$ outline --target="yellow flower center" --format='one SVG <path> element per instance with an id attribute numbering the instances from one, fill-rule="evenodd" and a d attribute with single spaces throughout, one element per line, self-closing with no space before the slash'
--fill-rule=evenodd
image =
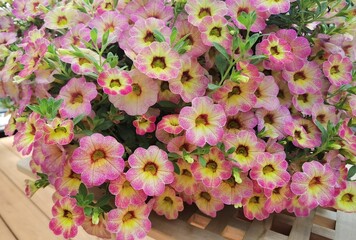
<path id="1" fill-rule="evenodd" d="M 78 61 L 79 65 L 81 66 L 85 64 L 90 63 L 90 61 L 88 59 L 84 58 L 79 58 Z"/>
<path id="2" fill-rule="evenodd" d="M 71 220 L 73 219 L 73 215 L 72 212 L 66 209 L 64 209 L 63 212 L 63 217 L 68 219 Z"/>
<path id="3" fill-rule="evenodd" d="M 151 31 L 147 31 L 145 36 L 144 38 L 144 42 L 147 43 L 151 43 L 155 41 L 155 39 L 153 33 Z"/>
<path id="4" fill-rule="evenodd" d="M 133 93 L 138 96 L 140 96 L 142 92 L 142 90 L 140 86 L 138 84 L 134 83 L 135 84 L 132 84 Z"/>
<path id="5" fill-rule="evenodd" d="M 67 129 L 64 127 L 57 126 L 54 130 L 55 133 L 67 133 Z"/>
<path id="6" fill-rule="evenodd" d="M 211 36 L 220 37 L 222 36 L 221 31 L 222 33 L 222 28 L 220 27 L 216 27 L 212 28 L 209 34 Z"/>
<path id="7" fill-rule="evenodd" d="M 158 170 L 158 169 L 157 165 L 152 162 L 147 163 L 144 167 L 144 171 L 147 172 L 151 173 L 152 175 L 156 175 L 156 174 Z"/>
<path id="8" fill-rule="evenodd" d="M 306 94 L 299 95 L 297 99 L 300 101 L 304 102 L 305 103 L 309 102 L 308 101 L 308 96 L 309 96 L 306 92 Z"/>
<path id="9" fill-rule="evenodd" d="M 270 48 L 270 51 L 272 55 L 279 55 L 280 53 L 278 47 L 279 46 L 274 46 Z"/>
<path id="10" fill-rule="evenodd" d="M 254 196 L 250 198 L 249 203 L 254 204 L 259 204 L 260 201 L 260 197 L 258 196 Z"/>
<path id="11" fill-rule="evenodd" d="M 188 170 L 187 169 L 183 169 L 182 171 L 182 175 L 190 177 L 192 177 L 192 173 Z"/>
<path id="12" fill-rule="evenodd" d="M 103 158 L 105 158 L 105 152 L 101 150 L 95 150 L 91 157 L 92 161 L 95 162 Z"/>
<path id="13" fill-rule="evenodd" d="M 164 69 L 166 68 L 166 64 L 165 57 L 156 57 L 158 56 L 154 57 L 151 63 L 151 67 L 153 68 L 157 68 Z"/>
<path id="14" fill-rule="evenodd" d="M 228 98 L 229 98 L 234 95 L 240 95 L 242 93 L 240 87 L 238 86 L 234 86 L 231 92 L 228 93 Z"/>
<path id="15" fill-rule="evenodd" d="M 313 187 L 321 184 L 321 177 L 319 176 L 315 177 L 314 177 L 310 180 L 309 185 L 309 187 Z"/>
<path id="16" fill-rule="evenodd" d="M 238 119 L 233 119 L 229 120 L 229 121 L 227 125 L 227 129 L 240 129 L 242 127 L 241 124 Z"/>
<path id="17" fill-rule="evenodd" d="M 215 173 L 217 169 L 218 165 L 215 161 L 211 160 L 209 160 L 206 165 L 206 169 L 207 168 L 211 170 Z"/>
<path id="18" fill-rule="evenodd" d="M 181 81 L 183 83 L 187 82 L 192 79 L 192 77 L 189 73 L 189 70 L 186 71 L 185 70 L 182 74 Z"/>
<path id="19" fill-rule="evenodd" d="M 201 192 L 200 195 L 200 197 L 204 199 L 209 202 L 210 202 L 211 198 L 211 195 L 207 192 L 203 191 L 205 192 Z"/>
<path id="20" fill-rule="evenodd" d="M 264 122 L 269 124 L 273 124 L 274 122 L 273 115 L 271 114 L 267 114 L 264 118 Z"/>
<path id="21" fill-rule="evenodd" d="M 173 201 L 170 197 L 166 196 L 163 200 L 164 202 L 170 205 L 173 205 Z"/>
<path id="22" fill-rule="evenodd" d="M 275 170 L 271 164 L 268 165 L 267 164 L 264 168 L 263 166 L 263 170 L 262 170 L 264 175 L 268 174 L 269 173 L 276 171 Z"/>
<path id="23" fill-rule="evenodd" d="M 239 145 L 235 151 L 237 155 L 243 155 L 241 156 L 247 157 L 248 155 L 248 147 L 241 145 Z"/>
<path id="24" fill-rule="evenodd" d="M 122 85 L 119 79 L 112 79 L 110 82 L 110 88 L 121 87 Z"/>
<path id="25" fill-rule="evenodd" d="M 57 22 L 58 26 L 63 26 L 67 25 L 68 21 L 66 17 L 64 16 L 60 16 L 57 18 Z"/>
<path id="26" fill-rule="evenodd" d="M 126 222 L 134 218 L 135 218 L 135 216 L 134 211 L 128 211 L 123 217 L 122 221 L 125 223 Z"/>
<path id="27" fill-rule="evenodd" d="M 198 17 L 201 19 L 205 17 L 206 16 L 211 16 L 211 12 L 210 8 L 201 8 L 199 12 Z"/>
<path id="28" fill-rule="evenodd" d="M 73 93 L 71 96 L 70 103 L 73 104 L 79 103 L 79 104 L 83 103 L 83 95 L 79 93 Z"/>
<path id="29" fill-rule="evenodd" d="M 307 78 L 304 73 L 303 71 L 298 71 L 300 72 L 296 72 L 293 76 L 293 80 L 296 81 L 302 80 L 306 80 Z"/>
<path id="30" fill-rule="evenodd" d="M 347 193 L 343 195 L 341 199 L 341 201 L 346 202 L 353 202 L 353 197 L 355 196 L 349 193 Z"/>
<path id="31" fill-rule="evenodd" d="M 229 184 L 230 187 L 233 188 L 235 187 L 237 183 L 236 182 L 233 176 L 232 176 L 224 182 L 228 183 L 226 184 Z"/>
<path id="32" fill-rule="evenodd" d="M 338 74 L 340 72 L 339 67 L 338 65 L 335 65 L 331 67 L 330 72 L 331 75 Z"/>
<path id="33" fill-rule="evenodd" d="M 204 125 L 205 126 L 209 124 L 208 119 L 208 115 L 206 114 L 201 114 L 196 118 L 195 122 L 196 126 Z"/>

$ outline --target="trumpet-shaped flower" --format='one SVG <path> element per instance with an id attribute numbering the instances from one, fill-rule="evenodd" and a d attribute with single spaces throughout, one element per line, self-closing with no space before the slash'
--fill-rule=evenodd
<path id="1" fill-rule="evenodd" d="M 146 116 L 144 113 L 144 115 L 137 117 L 137 119 L 133 121 L 133 124 L 136 129 L 136 134 L 141 135 L 143 135 L 147 133 L 154 132 L 155 130 L 155 125 L 156 117 L 154 116 Z"/>
<path id="2" fill-rule="evenodd" d="M 334 186 L 336 183 L 336 178 L 334 173 L 331 168 L 327 165 L 323 165 L 317 161 L 312 161 L 310 162 L 305 162 L 302 167 L 303 172 L 297 172 L 293 174 L 292 178 L 292 182 L 290 187 L 292 192 L 297 195 L 300 195 L 299 202 L 302 203 L 311 208 L 315 208 L 317 205 L 324 206 L 329 206 L 333 200 L 334 196 Z"/>
<path id="3" fill-rule="evenodd" d="M 70 163 L 72 168 L 75 173 L 81 174 L 82 181 L 87 187 L 95 186 L 99 186 L 107 180 L 115 180 L 123 171 L 124 167 L 124 163 L 122 156 L 124 152 L 124 148 L 122 144 L 116 141 L 116 139 L 110 136 L 104 136 L 98 133 L 94 133 L 93 135 L 81 138 L 79 142 L 80 146 L 74 150 Z"/>
<path id="4" fill-rule="evenodd" d="M 218 104 L 214 104 L 212 99 L 208 97 L 197 97 L 192 100 L 192 107 L 185 107 L 180 111 L 179 118 L 179 123 L 182 128 L 186 130 L 186 138 L 188 142 L 196 145 L 202 147 L 207 143 L 211 145 L 215 145 L 222 139 L 223 135 L 223 127 L 226 122 L 226 117 L 222 106 Z"/>
<path id="5" fill-rule="evenodd" d="M 126 112 L 127 114 L 132 116 L 137 115 L 141 115 L 146 113 L 150 107 L 156 103 L 159 90 L 159 87 L 155 81 L 145 75 L 141 73 L 137 70 L 130 71 L 130 75 L 132 79 L 132 91 L 125 95 L 109 95 L 109 99 L 112 104 L 117 108 Z"/>
<path id="6" fill-rule="evenodd" d="M 54 30 L 68 28 L 76 25 L 76 17 L 78 16 L 78 12 L 79 11 L 74 8 L 68 7 L 56 7 L 47 13 L 44 19 L 45 24 L 44 25 L 46 28 Z"/>
<path id="7" fill-rule="evenodd" d="M 313 208 L 312 208 L 308 206 L 303 202 L 300 202 L 299 200 L 301 196 L 299 195 L 293 195 L 289 200 L 288 198 L 287 206 L 286 208 L 288 212 L 293 213 L 298 217 L 305 217 L 309 216 L 310 213 Z"/>
<path id="8" fill-rule="evenodd" d="M 147 195 L 141 190 L 136 190 L 132 187 L 131 183 L 127 180 L 124 174 L 121 174 L 117 179 L 110 181 L 109 190 L 114 196 L 115 194 L 115 204 L 118 208 L 123 209 L 127 208 L 129 206 L 138 206 L 144 204 L 145 200 L 147 199 Z"/>
<path id="9" fill-rule="evenodd" d="M 129 206 L 123 209 L 118 208 L 111 210 L 108 214 L 107 227 L 108 231 L 116 234 L 117 239 L 126 239 L 130 240 L 139 239 L 143 239 L 147 234 L 151 228 L 151 223 L 148 217 L 152 209 L 146 204 L 136 206 Z"/>
<path id="10" fill-rule="evenodd" d="M 78 24 L 71 28 L 66 34 L 59 38 L 61 47 L 64 48 L 69 48 L 73 45 L 82 48 L 86 47 L 85 46 L 84 42 L 89 42 L 90 40 L 90 29 L 85 26 L 87 25 L 83 24 Z"/>
<path id="11" fill-rule="evenodd" d="M 260 221 L 267 218 L 269 214 L 265 207 L 265 204 L 267 200 L 267 198 L 264 194 L 261 188 L 254 182 L 253 190 L 253 194 L 249 197 L 248 198 L 244 198 L 242 202 L 244 215 L 247 219 L 252 220 L 255 218 Z"/>
<path id="12" fill-rule="evenodd" d="M 278 86 L 275 82 L 273 77 L 271 76 L 265 76 L 263 80 L 258 86 L 255 92 L 255 95 L 257 100 L 254 106 L 254 108 L 262 108 L 266 109 L 270 111 L 277 109 L 279 106 L 279 100 L 277 97 L 279 90 Z"/>
<path id="13" fill-rule="evenodd" d="M 182 159 L 177 160 L 177 164 L 180 170 L 180 174 L 174 174 L 174 180 L 171 185 L 177 192 L 183 192 L 188 195 L 193 195 L 196 191 L 198 186 L 198 182 L 196 180 L 193 176 L 191 168 L 191 164 L 188 163 Z"/>
<path id="14" fill-rule="evenodd" d="M 82 114 L 88 116 L 91 112 L 91 102 L 97 95 L 96 84 L 87 82 L 83 76 L 82 78 L 73 78 L 64 86 L 61 89 L 58 96 L 58 99 L 63 99 L 62 103 L 59 110 L 61 117 L 66 118 L 74 118 Z"/>
<path id="15" fill-rule="evenodd" d="M 250 111 L 256 103 L 257 99 L 254 93 L 257 88 L 257 83 L 252 80 L 246 83 L 242 83 L 238 84 L 231 81 L 226 81 L 223 86 L 213 93 L 212 97 L 215 101 L 223 106 L 225 111 L 228 116 L 236 115 L 239 111 L 246 112 Z"/>
<path id="16" fill-rule="evenodd" d="M 180 72 L 182 66 L 181 62 L 180 57 L 177 52 L 176 52 L 170 47 L 168 43 L 162 42 L 154 42 L 141 50 L 136 59 L 134 63 L 138 70 L 145 74 L 149 77 L 158 79 L 164 81 L 168 81 L 177 77 Z"/>
<path id="17" fill-rule="evenodd" d="M 287 184 L 290 179 L 290 175 L 287 171 L 288 163 L 282 156 L 278 155 L 273 155 L 267 152 L 258 156 L 256 161 L 255 161 L 253 166 L 250 172 L 251 179 L 256 180 L 261 187 L 265 189 L 273 189 L 277 187 L 281 187 Z"/>
<path id="18" fill-rule="evenodd" d="M 143 0 L 145 1 L 136 1 L 139 2 L 137 3 L 142 5 L 142 7 L 139 7 L 130 17 L 134 23 L 140 19 L 146 19 L 154 17 L 165 22 L 167 22 L 174 17 L 173 11 L 173 7 L 166 3 L 161 1 L 149 1 Z"/>
<path id="19" fill-rule="evenodd" d="M 62 196 L 73 196 L 77 194 L 81 183 L 81 179 L 80 175 L 73 172 L 69 164 L 66 164 L 63 169 L 63 175 L 56 178 L 54 184 L 53 184 L 58 193 Z"/>
<path id="20" fill-rule="evenodd" d="M 335 107 L 331 105 L 322 104 L 320 105 L 314 105 L 312 108 L 312 119 L 315 124 L 317 120 L 320 124 L 321 124 L 326 128 L 329 121 L 334 124 L 336 125 L 338 121 L 338 115 Z"/>
<path id="21" fill-rule="evenodd" d="M 212 194 L 220 199 L 224 204 L 231 205 L 241 205 L 244 198 L 249 198 L 253 193 L 253 183 L 250 178 L 247 177 L 247 174 L 243 173 L 240 173 L 240 176 L 241 182 L 237 183 L 234 177 L 234 176 L 222 181 L 222 182 L 217 188 L 213 188 L 212 190 Z"/>
<path id="22" fill-rule="evenodd" d="M 201 181 L 205 186 L 213 188 L 217 187 L 221 184 L 222 180 L 226 180 L 231 176 L 232 170 L 231 163 L 225 159 L 224 153 L 216 147 L 213 147 L 208 154 L 203 155 L 202 157 L 206 162 L 205 166 L 198 162 L 194 162 L 191 167 L 193 175 L 197 181 Z"/>
<path id="23" fill-rule="evenodd" d="M 218 198 L 214 195 L 212 193 L 210 188 L 208 188 L 201 184 L 199 184 L 198 190 L 195 192 L 194 197 L 194 201 L 200 211 L 212 217 L 216 217 L 216 212 L 222 210 L 224 206 L 223 202 Z"/>
<path id="24" fill-rule="evenodd" d="M 84 75 L 88 74 L 95 73 L 97 72 L 97 68 L 89 57 L 91 58 L 95 60 L 96 62 L 100 62 L 100 57 L 102 61 L 104 61 L 102 57 L 101 57 L 95 52 L 87 48 L 78 48 L 81 53 L 87 55 L 88 57 L 82 56 L 79 57 L 71 52 L 65 49 L 60 49 L 58 50 L 60 59 L 64 62 L 67 63 L 71 64 L 71 68 L 73 72 L 79 75 Z"/>
<path id="25" fill-rule="evenodd" d="M 65 120 L 58 118 L 54 118 L 48 126 L 48 124 L 43 126 L 44 136 L 44 142 L 47 144 L 55 144 L 66 145 L 70 143 L 73 139 L 74 138 L 74 134 L 73 127 L 74 129 L 74 124 L 72 120 Z"/>
<path id="26" fill-rule="evenodd" d="M 182 67 L 181 72 L 178 77 L 170 80 L 169 83 L 169 88 L 171 92 L 180 95 L 184 102 L 190 102 L 196 97 L 200 97 L 204 95 L 209 82 L 209 79 L 204 75 L 205 71 L 203 67 L 199 64 L 196 58 L 182 57 Z"/>
<path id="27" fill-rule="evenodd" d="M 242 130 L 235 135 L 233 134 L 228 134 L 224 136 L 224 143 L 227 150 L 233 147 L 236 149 L 233 153 L 228 156 L 233 159 L 235 164 L 243 171 L 246 172 L 251 169 L 254 164 L 257 156 L 265 151 L 265 143 L 257 138 L 253 131 Z"/>
<path id="28" fill-rule="evenodd" d="M 131 92 L 132 90 L 132 79 L 128 72 L 123 70 L 119 70 L 118 68 L 112 68 L 107 70 L 100 73 L 98 77 L 98 83 L 102 88 L 103 86 L 103 91 L 107 94 L 112 95 L 116 95 L 118 94 L 125 95 Z"/>
<path id="29" fill-rule="evenodd" d="M 282 74 L 283 78 L 288 82 L 288 86 L 292 94 L 316 93 L 320 91 L 322 84 L 322 74 L 316 62 L 313 62 L 307 61 L 299 71 L 290 72 L 284 70 Z"/>
<path id="30" fill-rule="evenodd" d="M 160 129 L 162 129 L 168 133 L 178 135 L 176 134 L 180 134 L 183 130 L 183 128 L 179 125 L 178 114 L 170 114 L 172 115 L 167 115 L 163 117 L 161 121 L 157 124 L 157 128 Z"/>
<path id="31" fill-rule="evenodd" d="M 298 95 L 294 95 L 292 99 L 292 102 L 295 108 L 303 114 L 307 115 L 311 115 L 312 113 L 312 109 L 314 105 L 318 105 L 323 103 L 323 98 L 320 92 L 310 93 L 309 92 L 302 94 Z"/>
<path id="32" fill-rule="evenodd" d="M 278 1 L 272 0 L 256 0 L 256 5 L 258 10 L 260 11 L 269 12 L 270 14 L 274 14 L 285 13 L 289 11 L 290 7 L 290 0 L 282 0 Z"/>
<path id="33" fill-rule="evenodd" d="M 224 16 L 214 15 L 215 16 L 210 16 L 204 17 L 204 18 L 199 25 L 198 28 L 201 33 L 201 37 L 204 44 L 208 46 L 213 46 L 214 42 L 219 44 L 225 48 L 230 50 L 232 41 L 232 37 L 228 29 L 228 22 L 225 18 Z"/>
<path id="34" fill-rule="evenodd" d="M 264 189 L 264 192 L 267 197 L 267 199 L 265 205 L 265 209 L 270 213 L 274 212 L 279 213 L 285 209 L 287 207 L 289 198 L 293 195 L 292 194 L 288 184 L 286 184 L 286 185 L 272 189 Z"/>
<path id="35" fill-rule="evenodd" d="M 178 215 L 178 212 L 183 211 L 184 207 L 182 198 L 176 196 L 176 192 L 171 188 L 167 186 L 166 185 L 165 191 L 160 195 L 156 197 L 154 197 L 153 204 L 153 210 L 159 215 L 163 215 L 168 219 L 177 219 Z"/>
<path id="36" fill-rule="evenodd" d="M 192 25 L 197 26 L 201 23 L 204 18 L 208 16 L 219 16 L 224 17 L 227 13 L 227 8 L 225 2 L 221 1 L 213 0 L 188 0 L 185 6 L 185 9 L 188 14 L 188 20 Z"/>
<path id="37" fill-rule="evenodd" d="M 255 115 L 252 111 L 248 111 L 250 112 L 240 112 L 236 115 L 227 117 L 227 122 L 225 126 L 225 133 L 236 134 L 241 130 L 252 130 L 257 124 L 257 119 Z"/>
<path id="38" fill-rule="evenodd" d="M 323 71 L 325 75 L 331 83 L 332 84 L 336 86 L 341 86 L 350 83 L 352 80 L 352 63 L 350 59 L 339 54 L 334 54 L 329 56 L 328 60 L 323 63 Z"/>
<path id="39" fill-rule="evenodd" d="M 355 212 L 356 210 L 356 182 L 353 182 L 349 181 L 345 184 L 347 184 L 346 188 L 343 190 L 336 196 L 335 203 L 334 207 L 339 210 L 347 212 Z"/>
<path id="40" fill-rule="evenodd" d="M 167 150 L 170 152 L 176 153 L 180 155 L 183 155 L 183 151 L 189 153 L 193 151 L 197 148 L 196 145 L 188 143 L 185 136 L 179 136 L 170 140 L 167 145 Z"/>
<path id="41" fill-rule="evenodd" d="M 72 238 L 76 236 L 78 231 L 78 227 L 84 222 L 85 218 L 83 208 L 77 206 L 76 199 L 68 197 L 64 197 L 56 201 L 52 209 L 52 213 L 53 217 L 50 221 L 49 228 L 57 235 L 63 234 L 63 237 L 66 239 Z"/>
<path id="42" fill-rule="evenodd" d="M 51 145 L 47 145 L 43 143 L 43 144 L 40 145 L 44 158 L 42 162 L 41 163 L 41 167 L 44 173 L 55 176 L 61 176 L 63 173 L 64 168 L 67 162 L 67 155 L 65 150 L 63 146 L 56 144 Z"/>
<path id="43" fill-rule="evenodd" d="M 167 153 L 160 149 L 156 146 L 150 146 L 147 150 L 140 147 L 136 149 L 132 155 L 130 155 L 128 161 L 131 167 L 126 174 L 126 178 L 131 184 L 134 189 L 138 190 L 142 190 L 149 196 L 158 196 L 164 192 L 165 184 L 171 184 L 174 179 L 173 170 L 174 168 L 172 163 L 168 159 Z"/>

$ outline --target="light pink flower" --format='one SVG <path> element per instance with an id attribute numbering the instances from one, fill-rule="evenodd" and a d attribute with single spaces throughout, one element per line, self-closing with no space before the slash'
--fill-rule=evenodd
<path id="1" fill-rule="evenodd" d="M 266 109 L 270 111 L 277 109 L 280 105 L 279 103 L 279 99 L 277 97 L 279 90 L 278 86 L 275 82 L 273 77 L 271 76 L 265 76 L 263 80 L 258 86 L 255 92 L 255 95 L 257 100 L 254 106 L 254 108 L 262 108 Z"/>
<path id="2" fill-rule="evenodd" d="M 116 95 L 118 94 L 125 95 L 131 92 L 132 90 L 132 79 L 128 72 L 123 70 L 119 70 L 118 68 L 111 68 L 109 69 L 104 71 L 100 73 L 97 80 L 99 85 L 103 87 L 103 91 L 107 94 L 112 95 Z"/>
<path id="3" fill-rule="evenodd" d="M 183 203 L 183 199 L 177 196 L 175 190 L 167 186 L 166 185 L 165 191 L 160 195 L 153 198 L 153 210 L 159 215 L 163 215 L 168 219 L 177 219 L 178 217 L 178 212 L 182 212 L 184 208 Z"/>

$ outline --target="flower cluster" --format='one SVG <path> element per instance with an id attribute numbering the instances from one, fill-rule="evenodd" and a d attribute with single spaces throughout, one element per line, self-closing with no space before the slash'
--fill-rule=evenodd
<path id="1" fill-rule="evenodd" d="M 276 1 L 252 0 L 183 0 L 177 1 L 149 0 L 87 0 L 77 1 L 18 0 L 2 2 L 0 8 L 0 99 L 13 112 L 5 133 L 14 136 L 14 145 L 23 155 L 32 155 L 31 168 L 38 178 L 35 182 L 27 181 L 26 195 L 32 196 L 37 189 L 52 184 L 56 190 L 51 220 L 49 226 L 55 234 L 73 238 L 81 225 L 88 233 L 102 238 L 137 239 L 145 237 L 151 228 L 149 216 L 152 211 L 169 219 L 176 219 L 186 204 L 194 203 L 202 212 L 212 217 L 227 204 L 242 207 L 246 218 L 262 220 L 274 212 L 288 211 L 298 216 L 306 216 L 317 206 L 330 207 L 349 212 L 356 212 L 356 184 L 352 180 L 356 170 L 356 143 L 355 128 L 356 106 L 356 76 L 353 64 L 356 59 L 355 5 L 349 1 L 284 0 Z"/>

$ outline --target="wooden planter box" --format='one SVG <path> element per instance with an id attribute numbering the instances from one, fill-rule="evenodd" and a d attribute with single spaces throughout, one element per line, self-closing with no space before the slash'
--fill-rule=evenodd
<path id="1" fill-rule="evenodd" d="M 152 212 L 150 218 L 152 225 L 152 229 L 148 235 L 147 240 L 220 240 L 226 239 L 233 240 L 321 240 L 352 240 L 356 239 L 356 214 L 340 212 L 333 209 L 316 208 L 308 217 L 302 218 L 298 218 L 287 212 L 277 214 L 273 214 L 267 219 L 263 221 L 251 221 L 245 218 L 241 208 L 236 209 L 232 206 L 226 206 L 222 211 L 218 212 L 216 218 L 212 218 L 200 212 L 194 204 L 192 205 L 186 205 L 184 211 L 179 214 L 179 218 L 175 220 L 169 220 Z M 17 165 L 18 169 L 28 175 L 33 176 L 28 166 L 29 159 L 21 159 Z"/>

